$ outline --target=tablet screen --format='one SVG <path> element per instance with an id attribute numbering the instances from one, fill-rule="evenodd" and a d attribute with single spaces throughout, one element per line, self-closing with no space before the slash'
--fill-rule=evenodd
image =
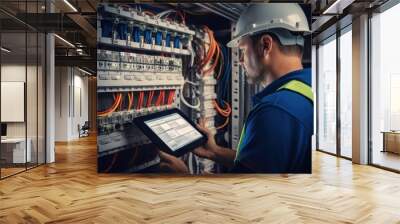
<path id="1" fill-rule="evenodd" d="M 197 130 L 178 113 L 174 113 L 149 120 L 144 122 L 172 151 L 176 151 L 176 150 L 197 140 L 203 136 Z"/>

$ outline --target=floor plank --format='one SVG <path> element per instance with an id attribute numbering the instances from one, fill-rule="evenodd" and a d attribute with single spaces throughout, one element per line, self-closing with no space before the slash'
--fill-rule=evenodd
<path id="1" fill-rule="evenodd" d="M 279 175 L 236 175 L 192 177 L 191 176 L 147 175 L 96 174 L 96 138 L 90 137 L 66 144 L 56 144 L 56 163 L 40 167 L 0 181 L 0 223 L 400 223 L 400 175 L 369 166 L 354 165 L 349 161 L 318 152 L 313 152 L 313 175 L 290 175 L 286 177 Z"/>

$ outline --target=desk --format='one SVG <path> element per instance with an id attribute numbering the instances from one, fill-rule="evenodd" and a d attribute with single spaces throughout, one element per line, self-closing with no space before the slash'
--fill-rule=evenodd
<path id="1" fill-rule="evenodd" d="M 30 138 L 26 139 L 25 143 L 25 138 L 7 138 L 5 139 L 1 139 L 1 159 L 6 161 L 4 162 L 7 163 L 23 163 L 30 162 L 31 160 L 31 140 Z M 28 143 L 25 152 L 25 149 L 26 142 L 29 142 Z"/>
<path id="2" fill-rule="evenodd" d="M 383 152 L 390 152 L 398 154 L 400 154 L 400 132 L 398 131 L 388 131 L 386 132 L 382 132 L 383 134 Z"/>

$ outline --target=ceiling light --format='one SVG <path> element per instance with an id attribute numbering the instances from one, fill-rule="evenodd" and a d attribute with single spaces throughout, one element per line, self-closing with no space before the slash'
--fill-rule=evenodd
<path id="1" fill-rule="evenodd" d="M 344 9 L 346 8 L 354 2 L 356 1 L 354 0 L 335 0 L 327 9 L 326 8 L 322 14 L 326 15 L 327 14 L 342 14 Z"/>
<path id="2" fill-rule="evenodd" d="M 56 37 L 68 45 L 73 48 L 75 48 L 75 45 L 74 45 L 70 42 L 60 36 L 56 34 L 54 34 L 55 36 Z"/>
<path id="3" fill-rule="evenodd" d="M 93 75 L 87 71 L 84 70 L 78 67 L 78 71 L 79 70 L 84 73 L 90 76 Z"/>
<path id="4" fill-rule="evenodd" d="M 337 0 L 326 9 L 324 11 L 322 14 L 325 14 L 330 13 L 331 10 L 335 7 L 336 7 L 336 6 L 340 1 L 341 0 Z"/>
<path id="5" fill-rule="evenodd" d="M 2 47 L 1 46 L 1 51 L 3 51 L 7 53 L 10 53 L 12 51 L 6 48 Z"/>
<path id="6" fill-rule="evenodd" d="M 74 12 L 78 12 L 78 11 L 68 0 L 64 0 L 65 4 L 67 4 Z"/>

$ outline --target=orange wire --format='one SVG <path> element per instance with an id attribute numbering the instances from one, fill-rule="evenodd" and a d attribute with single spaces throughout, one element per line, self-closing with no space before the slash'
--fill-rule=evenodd
<path id="1" fill-rule="evenodd" d="M 150 11 L 147 10 L 142 12 L 144 13 L 151 16 L 155 16 L 155 13 L 154 13 Z"/>
<path id="2" fill-rule="evenodd" d="M 229 122 L 229 117 L 226 117 L 226 119 L 224 123 L 224 124 L 221 125 L 215 128 L 218 130 L 221 129 L 227 126 Z"/>
<path id="3" fill-rule="evenodd" d="M 105 113 L 113 109 L 115 106 L 117 102 L 115 95 L 115 92 L 114 95 L 114 101 L 112 105 L 104 111 L 97 112 L 99 113 L 102 114 L 100 113 Z"/>
<path id="4" fill-rule="evenodd" d="M 220 55 L 220 49 L 218 45 L 216 45 L 216 51 L 217 49 L 216 53 L 217 51 L 216 55 L 215 60 L 214 60 L 212 65 L 208 70 L 204 71 L 204 74 L 207 75 L 211 74 L 212 72 L 215 68 L 218 63 L 218 62 Z"/>
<path id="5" fill-rule="evenodd" d="M 121 97 L 121 102 L 119 104 L 119 111 L 122 111 L 122 107 L 125 96 Z M 121 93 L 122 95 L 124 94 L 122 93 Z"/>
<path id="6" fill-rule="evenodd" d="M 205 66 L 210 63 L 211 63 L 211 61 L 215 56 L 215 58 L 212 63 L 211 67 L 204 71 L 203 71 L 203 75 L 208 75 L 212 73 L 218 63 L 221 52 L 220 53 L 221 50 L 217 42 L 214 37 L 213 32 L 206 26 L 205 25 L 204 29 L 207 33 L 209 37 L 210 43 L 210 45 L 205 58 L 202 62 L 200 66 L 201 70 L 203 70 Z"/>
<path id="7" fill-rule="evenodd" d="M 201 65 L 201 68 L 204 68 L 210 61 L 215 52 L 215 45 L 212 31 L 207 27 L 205 27 L 205 31 L 206 31 L 209 37 L 210 45 L 206 55 L 206 57 L 203 61 Z"/>
<path id="8" fill-rule="evenodd" d="M 128 96 L 129 102 L 128 107 L 128 111 L 130 111 L 132 107 L 133 103 L 133 96 L 132 92 L 128 92 Z"/>
<path id="9" fill-rule="evenodd" d="M 228 103 L 224 101 L 225 106 L 226 104 L 226 109 L 222 109 L 218 104 L 215 99 L 213 102 L 215 107 L 219 114 L 223 115 L 221 116 L 227 117 L 229 116 L 231 112 L 231 108 L 229 104 Z"/>
<path id="10" fill-rule="evenodd" d="M 114 94 L 114 102 L 112 106 L 104 111 L 101 111 L 97 113 L 99 117 L 100 116 L 106 116 L 113 112 L 117 109 L 121 102 L 122 94 L 123 93 L 117 93 L 119 94 L 115 97 L 116 94 Z"/>

